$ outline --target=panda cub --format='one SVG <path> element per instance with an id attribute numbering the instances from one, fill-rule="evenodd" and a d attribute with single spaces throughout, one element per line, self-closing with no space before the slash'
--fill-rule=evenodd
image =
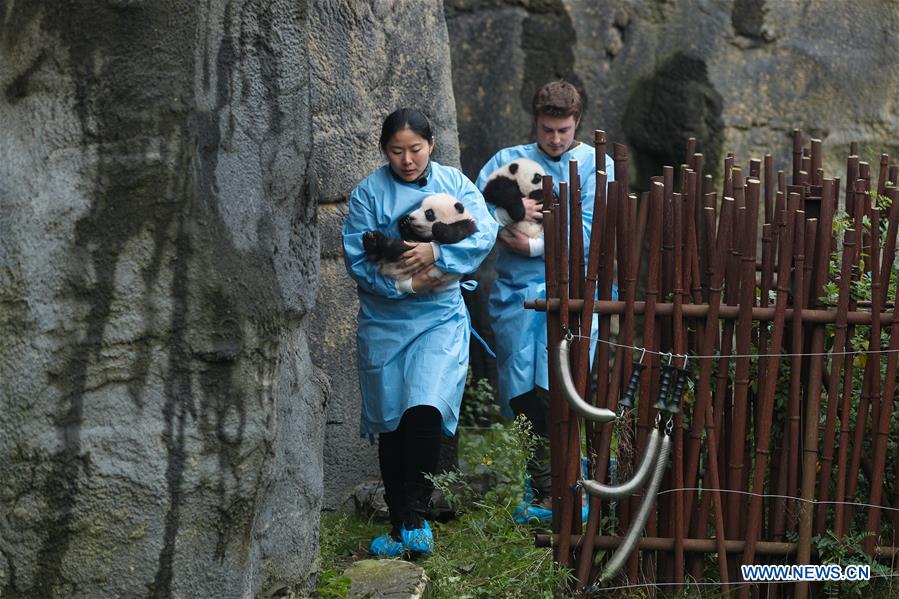
<path id="1" fill-rule="evenodd" d="M 514 223 L 512 226 L 531 238 L 540 238 L 543 230 L 541 223 L 525 220 L 525 209 L 521 198 L 525 197 L 537 200 L 542 200 L 542 182 L 545 172 L 539 164 L 532 160 L 524 158 L 518 158 L 500 167 L 490 174 L 483 191 L 485 200 L 505 210 Z"/>
<path id="2" fill-rule="evenodd" d="M 412 248 L 403 241 L 424 242 L 436 241 L 441 244 L 453 244 L 473 234 L 477 230 L 476 222 L 462 202 L 448 194 L 433 194 L 424 199 L 418 209 L 402 217 L 398 223 L 402 239 L 391 238 L 378 231 L 368 231 L 363 236 L 363 244 L 367 257 L 378 264 L 381 273 L 398 281 L 411 278 L 402 268 L 402 254 Z M 446 273 L 433 266 L 428 272 L 428 276 L 440 280 L 440 285 L 433 290 L 446 289 L 461 279 L 461 275 Z"/>

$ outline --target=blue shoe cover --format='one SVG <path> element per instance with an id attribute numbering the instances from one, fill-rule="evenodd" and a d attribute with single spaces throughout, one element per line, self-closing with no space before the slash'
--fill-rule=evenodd
<path id="1" fill-rule="evenodd" d="M 432 552 L 434 544 L 433 534 L 428 522 L 423 519 L 421 528 L 407 530 L 404 524 L 401 530 L 404 548 L 412 553 L 428 553 Z"/>
<path id="2" fill-rule="evenodd" d="M 586 523 L 588 519 L 589 513 L 589 499 L 588 502 L 583 505 L 582 508 L 582 522 Z"/>
<path id="3" fill-rule="evenodd" d="M 547 523 L 552 521 L 552 510 L 521 502 L 513 515 L 514 521 L 518 523 Z"/>
<path id="4" fill-rule="evenodd" d="M 394 539 L 388 534 L 384 534 L 372 540 L 369 551 L 371 555 L 378 557 L 396 558 L 402 556 L 404 552 L 404 544 Z"/>

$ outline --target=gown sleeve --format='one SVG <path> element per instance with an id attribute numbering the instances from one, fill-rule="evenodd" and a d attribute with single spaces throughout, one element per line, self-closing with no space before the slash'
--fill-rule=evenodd
<path id="1" fill-rule="evenodd" d="M 365 253 L 362 239 L 365 232 L 378 229 L 378 222 L 373 209 L 375 198 L 364 187 L 357 187 L 352 192 L 349 201 L 349 211 L 343 226 L 343 241 L 344 259 L 347 271 L 361 289 L 369 293 L 392 299 L 396 299 L 409 295 L 399 289 L 395 280 L 382 274 L 377 264 L 368 259 Z"/>
<path id="2" fill-rule="evenodd" d="M 463 203 L 471 214 L 477 224 L 477 231 L 472 235 L 456 243 L 450 244 L 441 244 L 439 257 L 434 264 L 445 272 L 464 275 L 473 272 L 485 258 L 494 244 L 498 231 L 498 225 L 487 207 L 482 195 L 475 185 L 457 170 L 454 174 L 455 188 L 453 195 Z"/>
<path id="3" fill-rule="evenodd" d="M 487 183 L 487 179 L 491 173 L 502 165 L 500 161 L 500 153 L 497 153 L 483 166 L 480 172 L 475 184 L 478 190 L 483 191 Z M 497 207 L 493 204 L 487 203 L 485 202 L 488 211 L 496 218 L 496 213 Z"/>

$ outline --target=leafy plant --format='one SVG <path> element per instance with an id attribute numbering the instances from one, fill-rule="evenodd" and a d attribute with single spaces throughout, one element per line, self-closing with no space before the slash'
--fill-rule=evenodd
<path id="1" fill-rule="evenodd" d="M 474 380 L 472 372 L 469 367 L 462 403 L 460 417 L 460 425 L 464 427 L 483 427 L 501 422 L 502 418 L 499 406 L 496 400 L 495 392 L 487 379 L 480 379 Z"/>
<path id="2" fill-rule="evenodd" d="M 352 583 L 351 579 L 343 575 L 343 570 L 352 563 L 354 554 L 359 553 L 362 547 L 366 547 L 371 538 L 384 532 L 384 524 L 349 514 L 342 513 L 324 512 L 321 518 L 319 552 L 319 576 L 314 595 L 323 599 L 345 599 Z"/>
<path id="3" fill-rule="evenodd" d="M 472 598 L 555 597 L 566 585 L 571 573 L 553 563 L 551 550 L 534 546 L 532 530 L 514 522 L 513 514 L 521 498 L 526 464 L 534 445 L 529 423 L 521 416 L 510 424 L 495 424 L 487 429 L 466 434 L 460 438 L 460 459 L 467 467 L 466 475 L 456 471 L 434 477 L 434 482 L 445 494 L 451 506 L 463 514 L 458 520 L 446 525 L 438 525 L 436 550 L 423 564 L 433 583 L 434 598 L 449 597 L 456 599 Z M 492 477 L 494 486 L 480 498 L 467 483 L 468 477 L 488 474 Z"/>
<path id="4" fill-rule="evenodd" d="M 851 533 L 841 538 L 837 537 L 832 531 L 828 530 L 824 535 L 813 537 L 812 541 L 817 549 L 820 564 L 836 564 L 844 567 L 850 564 L 861 564 L 870 566 L 871 579 L 867 581 L 844 581 L 823 583 L 827 597 L 851 598 L 862 597 L 866 594 L 873 597 L 893 596 L 891 580 L 894 575 L 890 567 L 865 554 L 862 547 L 865 538 L 874 534 L 862 532 Z"/>

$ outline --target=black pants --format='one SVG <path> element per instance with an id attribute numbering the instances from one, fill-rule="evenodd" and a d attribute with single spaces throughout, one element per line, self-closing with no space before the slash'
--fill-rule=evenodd
<path id="1" fill-rule="evenodd" d="M 548 392 L 540 388 L 535 388 L 529 392 L 510 399 L 510 406 L 516 416 L 524 414 L 531 424 L 532 431 L 538 438 L 534 453 L 528 462 L 527 471 L 530 478 L 536 501 L 551 496 L 551 475 L 548 434 L 548 422 L 549 400 Z"/>
<path id="2" fill-rule="evenodd" d="M 427 512 L 433 485 L 424 475 L 437 473 L 440 455 L 442 415 L 436 408 L 429 406 L 415 406 L 405 411 L 396 430 L 379 435 L 378 450 L 380 467 L 391 524 L 391 536 L 398 540 L 402 524 L 408 530 L 420 528 Z"/>

